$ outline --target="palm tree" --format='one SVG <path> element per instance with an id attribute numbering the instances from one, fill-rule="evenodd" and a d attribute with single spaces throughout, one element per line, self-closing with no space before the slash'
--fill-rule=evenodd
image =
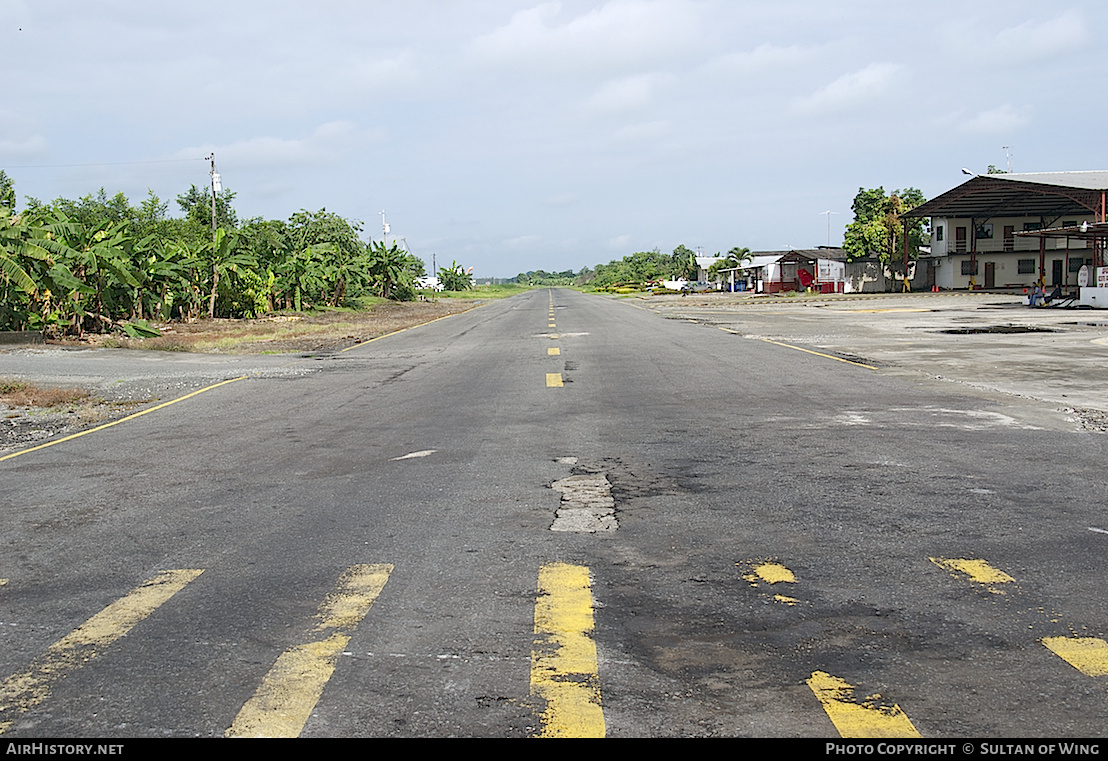
<path id="1" fill-rule="evenodd" d="M 723 258 L 713 264 L 709 270 L 709 275 L 714 276 L 718 278 L 722 276 L 721 270 L 732 270 L 730 274 L 730 282 L 733 286 L 734 280 L 734 270 L 742 266 L 743 263 L 751 260 L 754 257 L 749 248 L 743 247 L 733 247 Z"/>

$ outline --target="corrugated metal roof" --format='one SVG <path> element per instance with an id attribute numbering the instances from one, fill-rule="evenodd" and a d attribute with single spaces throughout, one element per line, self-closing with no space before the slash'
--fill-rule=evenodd
<path id="1" fill-rule="evenodd" d="M 1003 180 L 1036 183 L 1061 187 L 1078 188 L 1088 190 L 1108 190 L 1108 170 L 1023 173 L 1009 173 L 990 175 L 986 177 Z"/>
<path id="2" fill-rule="evenodd" d="M 947 192 L 911 210 L 905 217 L 974 218 L 983 221 L 990 218 L 1003 216 L 1022 217 L 1041 217 L 1049 222 L 1063 216 L 1092 214 L 1099 208 L 1104 194 L 1108 189 L 1108 171 L 1090 171 L 984 175 L 976 176 Z"/>

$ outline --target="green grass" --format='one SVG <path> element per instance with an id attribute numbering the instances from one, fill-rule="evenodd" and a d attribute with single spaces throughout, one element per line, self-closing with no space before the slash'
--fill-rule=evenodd
<path id="1" fill-rule="evenodd" d="M 513 283 L 482 285 L 463 291 L 445 291 L 421 290 L 417 292 L 429 299 L 444 298 L 507 298 L 542 286 L 531 286 Z"/>

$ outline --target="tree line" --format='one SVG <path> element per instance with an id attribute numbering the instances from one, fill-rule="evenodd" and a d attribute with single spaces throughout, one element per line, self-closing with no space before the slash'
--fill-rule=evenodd
<path id="1" fill-rule="evenodd" d="M 370 296 L 398 300 L 415 299 L 417 279 L 426 275 L 423 261 L 392 243 L 361 241 L 362 224 L 326 210 L 296 212 L 286 220 L 238 219 L 233 207 L 235 192 L 225 189 L 215 195 L 215 232 L 212 225 L 212 194 L 194 185 L 175 199 L 182 216 L 170 216 L 168 203 L 150 191 L 142 202 L 134 206 L 122 192 L 110 197 L 103 189 L 75 200 L 59 198 L 47 203 L 31 198 L 17 211 L 13 181 L 0 169 L 0 330 L 47 330 L 65 335 L 119 328 L 132 332 L 149 320 L 191 320 L 200 317 L 252 317 L 281 309 L 304 310 L 321 307 L 356 306 Z M 440 270 L 439 278 L 458 291 L 472 285 L 472 279 L 456 262 Z"/>

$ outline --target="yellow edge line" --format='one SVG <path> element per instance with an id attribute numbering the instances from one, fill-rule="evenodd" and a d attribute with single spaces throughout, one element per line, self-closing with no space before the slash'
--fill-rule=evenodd
<path id="1" fill-rule="evenodd" d="M 14 711 L 23 713 L 46 700 L 54 683 L 98 656 L 103 649 L 127 634 L 130 630 L 203 572 L 199 569 L 166 570 L 146 581 L 123 597 L 110 604 L 72 632 L 53 644 L 25 670 L 9 677 L 0 684 L 0 714 Z M 0 725 L 0 734 L 6 727 Z"/>
<path id="2" fill-rule="evenodd" d="M 0 457 L 0 462 L 43 449 L 115 426 L 169 406 L 218 387 L 245 379 L 250 376 L 241 376 L 214 384 L 169 401 L 109 423 L 33 447 Z M 468 312 L 487 305 L 487 302 L 463 311 L 444 316 L 373 338 L 343 349 L 339 353 L 345 352 L 375 341 L 395 335 L 417 327 Z"/>
<path id="3" fill-rule="evenodd" d="M 248 378 L 250 376 L 241 376 L 211 385 L 177 398 L 109 423 L 33 447 L 0 457 L 0 462 L 22 455 L 40 450 L 118 425 L 172 405 L 213 389 Z"/>
<path id="4" fill-rule="evenodd" d="M 339 351 L 338 353 L 343 353 L 360 347 L 370 343 L 403 333 L 409 330 L 431 324 L 438 321 L 464 314 L 479 308 L 486 306 L 490 302 L 486 302 L 474 306 L 463 311 L 442 316 L 431 320 L 404 328 L 354 344 Z"/>
<path id="5" fill-rule="evenodd" d="M 592 597 L 588 567 L 556 563 L 543 566 L 540 570 L 534 618 L 534 641 L 531 660 L 531 694 L 546 702 L 541 718 L 540 737 L 605 737 L 606 729 L 601 703 L 596 646 L 592 636 L 594 626 Z"/>
<path id="6" fill-rule="evenodd" d="M 354 630 L 368 612 L 382 590 L 393 569 L 391 564 L 364 564 L 350 567 L 340 579 L 335 590 L 320 606 L 318 614 L 320 621 L 314 630 L 321 633 L 332 632 L 319 640 L 292 647 L 283 652 L 266 675 L 256 692 L 242 707 L 231 726 L 225 732 L 225 737 L 271 737 L 294 738 L 299 736 L 335 670 L 338 658 L 344 651 Z"/>
<path id="7" fill-rule="evenodd" d="M 776 345 L 788 348 L 826 358 L 861 367 L 872 370 L 877 370 L 880 368 L 866 364 L 849 360 L 831 355 L 779 342 L 764 338 L 761 338 L 762 341 Z"/>

